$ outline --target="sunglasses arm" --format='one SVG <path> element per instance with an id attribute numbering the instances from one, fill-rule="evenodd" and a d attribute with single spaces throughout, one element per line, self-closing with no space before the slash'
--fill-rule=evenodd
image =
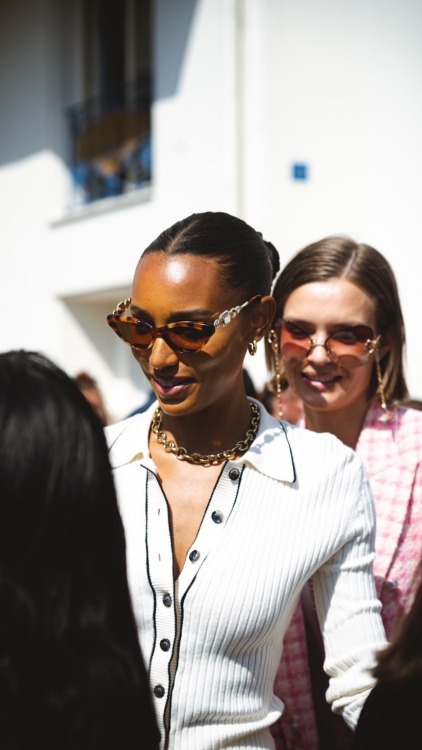
<path id="1" fill-rule="evenodd" d="M 368 354 L 373 354 L 374 352 L 379 350 L 379 346 L 381 337 L 379 334 L 375 339 L 369 340 L 367 342 L 368 350 Z"/>
<path id="2" fill-rule="evenodd" d="M 246 302 L 239 306 L 234 307 L 221 313 L 218 318 L 214 322 L 214 326 L 215 330 L 225 327 L 239 314 L 241 310 L 251 303 L 253 301 L 261 297 L 261 295 L 256 295 L 251 299 L 246 301 Z"/>
<path id="3" fill-rule="evenodd" d="M 112 314 L 115 315 L 122 315 L 127 309 L 131 303 L 131 298 L 126 298 L 126 299 L 120 302 L 115 309 Z"/>

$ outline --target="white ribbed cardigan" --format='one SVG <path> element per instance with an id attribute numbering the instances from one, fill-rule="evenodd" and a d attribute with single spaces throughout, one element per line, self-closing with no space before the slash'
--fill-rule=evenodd
<path id="1" fill-rule="evenodd" d="M 373 662 L 374 650 L 386 644 L 372 573 L 374 550 L 374 507 L 366 473 L 357 455 L 331 435 L 315 433 L 276 421 L 261 407 L 260 431 L 248 452 L 241 458 L 224 464 L 199 530 L 178 580 L 174 584 L 172 548 L 167 504 L 148 452 L 148 433 L 155 404 L 148 411 L 106 428 L 111 460 L 126 535 L 128 575 L 141 646 L 149 672 L 164 750 L 216 750 L 220 748 L 274 748 L 268 727 L 282 712 L 282 702 L 273 695 L 273 682 L 281 654 L 282 640 L 304 582 L 313 575 L 319 618 L 323 628 L 326 651 L 325 669 L 331 678 L 327 698 L 351 726 L 355 726 L 362 704 L 374 682 L 368 671 Z"/>

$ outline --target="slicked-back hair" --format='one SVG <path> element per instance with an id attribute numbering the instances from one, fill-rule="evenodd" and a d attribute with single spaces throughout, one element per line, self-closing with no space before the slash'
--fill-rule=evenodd
<path id="1" fill-rule="evenodd" d="M 158 748 L 158 735 L 147 676 L 138 641 L 127 581 L 125 542 L 103 428 L 73 379 L 42 354 L 22 350 L 0 353 L 0 747 L 15 750 L 39 747 L 48 750 L 126 750 L 144 747 L 149 730 L 151 734 L 148 747 Z"/>
<path id="2" fill-rule="evenodd" d="M 373 300 L 375 307 L 377 334 L 381 335 L 380 346 L 388 332 L 391 348 L 380 361 L 384 390 L 387 400 L 404 400 L 408 394 L 404 371 L 405 337 L 405 328 L 395 275 L 386 258 L 374 248 L 365 244 L 359 244 L 349 237 L 340 235 L 332 235 L 309 245 L 301 250 L 287 263 L 278 276 L 274 285 L 273 292 L 277 305 L 275 321 L 282 318 L 287 299 L 297 288 L 305 284 L 340 278 L 352 282 Z M 369 387 L 368 398 L 372 399 L 376 394 L 378 386 L 375 363 Z M 273 370 L 272 354 L 268 342 L 266 348 L 267 365 Z"/>
<path id="3" fill-rule="evenodd" d="M 242 289 L 245 299 L 257 294 L 266 295 L 270 294 L 273 280 L 280 267 L 278 252 L 273 244 L 263 239 L 262 235 L 241 219 L 223 212 L 206 212 L 194 214 L 174 224 L 159 235 L 144 251 L 143 255 L 159 252 L 169 255 L 179 255 L 183 254 L 215 259 L 219 261 L 222 283 L 227 289 Z"/>

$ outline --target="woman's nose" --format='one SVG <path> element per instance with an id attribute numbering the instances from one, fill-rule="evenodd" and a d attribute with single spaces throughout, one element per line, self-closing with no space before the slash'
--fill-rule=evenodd
<path id="1" fill-rule="evenodd" d="M 162 336 L 157 336 L 153 342 L 153 344 L 149 352 L 149 362 L 152 367 L 156 369 L 160 369 L 164 367 L 168 367 L 172 365 L 178 364 L 178 358 L 177 354 Z"/>
<path id="2" fill-rule="evenodd" d="M 314 340 L 312 343 L 311 349 L 308 354 L 307 359 L 318 363 L 332 362 L 333 361 L 330 355 L 329 350 L 325 341 L 323 340 Z"/>

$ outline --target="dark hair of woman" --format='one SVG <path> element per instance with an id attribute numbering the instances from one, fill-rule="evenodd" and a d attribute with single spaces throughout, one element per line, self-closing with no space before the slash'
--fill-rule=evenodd
<path id="1" fill-rule="evenodd" d="M 279 255 L 273 244 L 264 240 L 261 233 L 256 231 L 243 220 L 223 212 L 206 212 L 192 215 L 176 223 L 161 233 L 146 249 L 143 254 L 159 251 L 168 254 L 182 254 L 200 256 L 207 258 L 218 259 L 221 268 L 222 280 L 227 287 L 244 290 L 247 296 L 258 294 L 265 295 L 270 293 L 272 281 L 280 267 Z"/>
<path id="2" fill-rule="evenodd" d="M 421 564 L 418 588 L 410 610 L 404 615 L 396 630 L 392 635 L 390 644 L 379 654 L 377 664 L 373 672 L 380 683 L 403 680 L 422 676 L 422 640 L 421 636 L 422 626 L 422 566 Z"/>
<path id="3" fill-rule="evenodd" d="M 144 746 L 147 735 L 149 748 L 158 748 L 158 735 L 146 671 L 140 651 L 127 583 L 125 542 L 102 425 L 74 381 L 42 354 L 22 350 L 0 353 L 0 747 L 4 750 L 39 748 L 46 750 L 127 750 Z"/>
<path id="4" fill-rule="evenodd" d="M 397 285 L 394 273 L 386 258 L 378 251 L 369 245 L 357 243 L 346 236 L 332 235 L 307 246 L 297 253 L 285 266 L 277 278 L 273 291 L 277 304 L 276 320 L 282 317 L 286 301 L 293 291 L 304 284 L 325 281 L 335 278 L 345 279 L 355 284 L 371 297 L 375 305 L 377 325 L 377 332 L 382 336 L 388 332 L 391 348 L 380 362 L 384 391 L 386 399 L 401 400 L 407 398 L 408 392 L 404 372 L 405 329 Z M 376 393 L 378 386 L 375 366 L 368 393 L 371 399 Z M 272 367 L 271 348 L 266 344 L 266 356 L 268 367 Z"/>

